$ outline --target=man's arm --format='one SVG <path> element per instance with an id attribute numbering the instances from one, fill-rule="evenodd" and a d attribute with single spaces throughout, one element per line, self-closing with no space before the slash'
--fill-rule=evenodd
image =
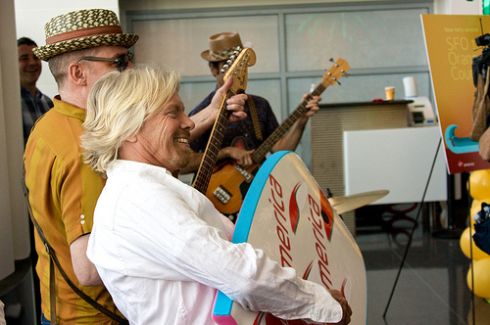
<path id="1" fill-rule="evenodd" d="M 218 161 L 220 160 L 229 158 L 235 160 L 239 165 L 243 166 L 247 166 L 252 164 L 251 154 L 253 150 L 248 151 L 240 148 L 234 147 L 225 147 L 219 151 L 217 159 Z M 192 157 L 188 165 L 180 171 L 181 174 L 185 174 L 192 173 L 197 171 L 200 165 L 203 155 L 203 153 L 194 152 Z"/>
<path id="2" fill-rule="evenodd" d="M 272 152 L 283 150 L 295 150 L 303 134 L 304 129 L 310 117 L 314 115 L 319 110 L 318 103 L 320 99 L 320 96 L 315 96 L 308 102 L 307 106 L 308 110 L 303 117 L 299 118 L 292 126 L 290 130 L 272 147 Z"/>
<path id="3" fill-rule="evenodd" d="M 230 77 L 225 84 L 217 90 L 209 105 L 201 111 L 190 117 L 196 125 L 191 132 L 191 141 L 199 137 L 206 131 L 213 126 L 220 108 L 222 101 L 226 96 L 228 90 L 232 84 L 232 80 Z M 231 97 L 226 101 L 226 109 L 231 112 L 229 119 L 231 121 L 237 121 L 246 118 L 246 114 L 244 111 L 244 106 L 248 96 L 244 94 L 239 94 Z"/>
<path id="4" fill-rule="evenodd" d="M 96 269 L 94 264 L 88 259 L 86 253 L 89 236 L 89 233 L 76 239 L 70 246 L 70 250 L 73 268 L 76 276 L 81 285 L 88 286 L 92 286 L 99 285 L 103 284 Z"/>

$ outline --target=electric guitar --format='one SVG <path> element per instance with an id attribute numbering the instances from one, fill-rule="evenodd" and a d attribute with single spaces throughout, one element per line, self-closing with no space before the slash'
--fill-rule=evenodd
<path id="1" fill-rule="evenodd" d="M 218 115 L 213 126 L 205 151 L 198 170 L 195 176 L 194 181 L 192 186 L 205 195 L 211 176 L 216 164 L 218 154 L 221 147 L 228 120 L 229 115 L 226 109 L 226 100 L 232 96 L 244 91 L 246 89 L 248 77 L 248 66 L 252 66 L 256 61 L 256 56 L 254 51 L 249 48 L 243 48 L 237 47 L 223 68 L 225 73 L 223 78 L 225 82 L 232 77 L 232 84 L 226 95 L 222 100 Z"/>
<path id="2" fill-rule="evenodd" d="M 331 85 L 338 82 L 339 78 L 351 68 L 345 60 L 340 58 L 334 64 L 329 70 L 324 73 L 322 80 L 308 96 L 300 103 L 296 109 L 266 140 L 252 153 L 251 157 L 254 163 L 246 167 L 241 166 L 235 162 L 222 164 L 217 167 L 209 181 L 209 185 L 205 194 L 219 211 L 227 215 L 236 214 L 239 210 L 242 204 L 243 198 L 250 184 L 259 165 L 271 150 L 273 146 L 290 128 L 298 119 L 304 116 L 308 109 L 306 106 L 311 97 L 320 95 L 323 91 Z"/>

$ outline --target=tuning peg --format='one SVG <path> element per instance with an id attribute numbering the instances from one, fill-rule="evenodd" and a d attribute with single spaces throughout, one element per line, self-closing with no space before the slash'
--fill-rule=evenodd
<path id="1" fill-rule="evenodd" d="M 342 75 L 346 77 L 352 76 L 351 75 L 351 74 L 347 72 L 342 70 Z"/>
<path id="2" fill-rule="evenodd" d="M 338 80 L 339 79 L 335 79 L 335 81 L 338 85 L 342 85 L 341 84 Z"/>

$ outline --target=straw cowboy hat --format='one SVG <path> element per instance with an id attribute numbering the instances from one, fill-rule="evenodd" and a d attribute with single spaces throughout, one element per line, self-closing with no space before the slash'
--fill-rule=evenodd
<path id="1" fill-rule="evenodd" d="M 243 48 L 243 46 L 239 34 L 234 32 L 224 32 L 216 34 L 209 37 L 209 49 L 202 52 L 201 57 L 206 60 L 211 62 L 215 62 L 227 60 L 232 51 L 237 47 Z"/>
<path id="2" fill-rule="evenodd" d="M 128 48 L 132 46 L 138 40 L 138 36 L 134 34 L 124 34 L 115 13 L 109 10 L 101 9 L 90 9 L 70 12 L 53 18 L 45 25 L 46 45 L 38 47 L 33 49 L 34 54 L 42 60 L 47 61 L 51 58 L 58 55 L 69 52 L 106 45 L 109 46 L 120 46 Z"/>

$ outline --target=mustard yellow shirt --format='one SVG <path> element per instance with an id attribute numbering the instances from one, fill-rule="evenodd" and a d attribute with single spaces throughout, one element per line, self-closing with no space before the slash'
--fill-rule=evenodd
<path id="1" fill-rule="evenodd" d="M 103 286 L 84 287 L 79 284 L 73 270 L 69 245 L 82 235 L 90 233 L 93 223 L 93 214 L 97 199 L 104 185 L 104 179 L 83 162 L 82 152 L 79 142 L 86 111 L 55 98 L 53 108 L 36 123 L 27 142 L 24 158 L 26 184 L 29 191 L 29 200 L 35 218 L 40 225 L 48 241 L 52 245 L 63 268 L 73 282 L 87 294 L 112 311 L 117 310 L 109 294 Z M 111 320 L 84 301 L 66 283 L 59 272 L 56 271 L 57 315 L 58 319 L 61 323 L 80 324 L 111 324 Z M 39 256 L 36 268 L 37 273 L 40 279 L 42 311 L 48 320 L 50 318 L 49 269 L 49 257 L 37 233 L 35 237 L 36 250 Z"/>

